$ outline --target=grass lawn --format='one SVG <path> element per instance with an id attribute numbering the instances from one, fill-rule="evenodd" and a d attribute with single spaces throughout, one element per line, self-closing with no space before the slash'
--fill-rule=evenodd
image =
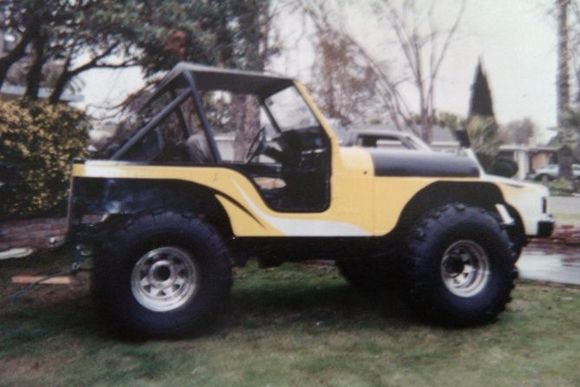
<path id="1" fill-rule="evenodd" d="M 497 323 L 473 329 L 449 330 L 422 325 L 414 321 L 394 294 L 365 296 L 352 292 L 333 267 L 287 264 L 277 269 L 261 270 L 252 265 L 236 272 L 236 280 L 227 312 L 213 331 L 199 338 L 173 341 L 125 342 L 115 337 L 96 317 L 92 311 L 86 283 L 73 287 L 43 286 L 37 288 L 14 304 L 7 302 L 7 296 L 19 288 L 8 284 L 9 275 L 30 271 L 31 261 L 22 260 L 13 262 L 0 262 L 0 385 L 46 385 L 71 386 L 94 385 L 121 385 L 280 386 L 312 385 L 363 386 L 481 385 L 490 386 L 532 385 L 537 386 L 580 386 L 580 289 L 520 283 L 508 310 Z M 33 261 L 42 272 L 55 265 L 49 257 Z"/>

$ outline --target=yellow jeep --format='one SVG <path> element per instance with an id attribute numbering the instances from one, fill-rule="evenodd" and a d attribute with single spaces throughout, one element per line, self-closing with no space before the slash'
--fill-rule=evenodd
<path id="1" fill-rule="evenodd" d="M 79 255 L 91 255 L 94 262 L 93 281 L 94 296 L 102 309 L 124 331 L 154 336 L 169 336 L 198 331 L 215 317 L 231 289 L 231 265 L 243 265 L 248 258 L 257 258 L 262 266 L 319 258 L 335 260 L 342 274 L 357 288 L 378 289 L 397 280 L 416 315 L 435 324 L 462 326 L 490 322 L 504 309 L 513 288 L 515 255 L 508 231 L 517 224 L 508 197 L 518 197 L 520 188 L 512 184 L 482 180 L 478 166 L 471 158 L 434 153 L 340 147 L 337 138 L 301 83 L 287 77 L 180 63 L 165 77 L 143 105 L 141 119 L 127 136 L 111 146 L 106 158 L 74 163 L 69 213 L 70 233 Z M 539 228 L 549 236 L 552 222 L 540 202 L 537 209 L 546 216 Z M 236 132 L 240 119 L 250 131 Z M 254 138 L 237 141 L 249 132 Z"/>

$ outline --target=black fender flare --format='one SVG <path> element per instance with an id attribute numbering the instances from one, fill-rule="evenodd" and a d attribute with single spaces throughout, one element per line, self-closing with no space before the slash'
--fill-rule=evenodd
<path id="1" fill-rule="evenodd" d="M 441 206 L 447 204 L 456 202 L 483 208 L 497 214 L 496 204 L 506 204 L 504 197 L 499 188 L 494 184 L 490 182 L 438 181 L 425 187 L 415 194 L 404 207 L 401 213 L 395 229 L 398 230 L 405 230 L 417 220 L 421 215 L 430 210 Z"/>
<path id="2" fill-rule="evenodd" d="M 189 181 L 165 179 L 92 178 L 79 177 L 74 179 L 72 191 L 70 217 L 73 224 L 80 221 L 84 215 L 134 215 L 139 213 L 161 209 L 167 209 L 179 212 L 189 212 L 198 214 L 220 231 L 225 238 L 233 235 L 231 224 L 228 215 L 215 195 L 221 195 L 232 201 L 228 195 Z"/>

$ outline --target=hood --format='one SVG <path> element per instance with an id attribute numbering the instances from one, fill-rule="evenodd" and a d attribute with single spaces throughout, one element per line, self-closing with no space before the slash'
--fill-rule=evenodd
<path id="1" fill-rule="evenodd" d="M 526 182 L 495 175 L 483 174 L 482 176 L 482 180 L 488 181 L 499 184 L 504 184 L 514 188 L 525 189 L 531 192 L 535 191 L 539 194 L 543 196 L 549 196 L 549 189 L 541 184 Z"/>
<path id="2" fill-rule="evenodd" d="M 479 166 L 467 156 L 459 156 L 436 152 L 407 151 L 398 151 L 379 149 L 366 149 L 372 158 L 375 172 L 375 176 L 436 177 L 476 177 L 480 176 Z"/>

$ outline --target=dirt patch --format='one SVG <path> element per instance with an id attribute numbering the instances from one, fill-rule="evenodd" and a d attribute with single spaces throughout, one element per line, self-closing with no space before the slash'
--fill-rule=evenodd
<path id="1" fill-rule="evenodd" d="M 0 310 L 5 309 L 7 310 L 16 303 L 32 306 L 37 305 L 56 304 L 78 299 L 89 292 L 89 273 L 85 272 L 81 272 L 76 275 L 78 282 L 68 285 L 57 285 L 39 284 L 32 287 L 27 291 L 20 293 L 30 285 L 16 284 L 10 283 L 10 278 L 15 275 L 43 275 L 39 270 L 16 268 L 6 270 L 3 273 L 4 280 L 0 284 Z"/>
<path id="2" fill-rule="evenodd" d="M 550 238 L 553 242 L 557 243 L 561 243 L 569 245 L 580 245 L 580 226 L 576 225 L 561 225 L 557 226 L 551 238 Z"/>
<path id="3" fill-rule="evenodd" d="M 67 230 L 67 222 L 66 218 L 44 218 L 40 219 L 31 219 L 6 221 L 0 223 L 0 251 L 7 250 L 12 248 L 29 247 L 37 249 L 46 249 L 51 247 L 50 239 L 55 237 L 55 240 L 63 240 Z"/>
<path id="4" fill-rule="evenodd" d="M 534 239 L 530 240 L 530 245 L 534 246 L 553 245 L 559 245 L 580 246 L 580 224 L 575 223 L 573 224 L 557 224 L 551 237 L 550 238 Z"/>
<path id="5" fill-rule="evenodd" d="M 36 379 L 40 377 L 45 373 L 49 366 L 43 361 L 24 358 L 16 358 L 18 359 L 0 360 L 0 379 L 5 380 L 9 377 L 16 378 L 24 377 L 28 379 Z"/>

